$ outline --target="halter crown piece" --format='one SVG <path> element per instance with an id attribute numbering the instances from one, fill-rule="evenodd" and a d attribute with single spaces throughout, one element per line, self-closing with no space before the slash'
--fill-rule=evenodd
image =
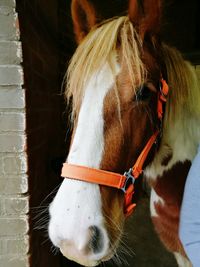
<path id="1" fill-rule="evenodd" d="M 146 144 L 144 148 L 137 159 L 133 167 L 123 174 L 116 173 L 82 166 L 65 163 L 63 165 L 61 176 L 65 178 L 78 180 L 110 187 L 116 188 L 124 192 L 124 213 L 126 217 L 130 215 L 133 211 L 133 210 L 136 205 L 135 203 L 132 203 L 132 197 L 134 193 L 134 184 L 135 180 L 140 176 L 143 170 L 143 166 L 146 159 L 161 130 L 160 128 L 152 135 Z M 157 111 L 158 117 L 162 125 L 163 111 L 163 106 L 166 101 L 166 98 L 168 94 L 169 89 L 168 85 L 164 79 L 161 79 L 160 84 L 160 90 L 158 93 Z"/>

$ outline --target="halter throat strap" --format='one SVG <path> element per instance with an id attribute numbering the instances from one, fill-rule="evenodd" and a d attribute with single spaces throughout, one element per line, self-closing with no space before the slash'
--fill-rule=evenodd
<path id="1" fill-rule="evenodd" d="M 114 188 L 121 190 L 124 192 L 125 199 L 124 204 L 124 213 L 126 217 L 132 213 L 134 208 L 137 204 L 132 203 L 132 197 L 134 193 L 134 184 L 135 180 L 140 176 L 143 170 L 143 166 L 148 155 L 153 145 L 156 141 L 159 134 L 160 134 L 161 128 L 152 135 L 146 144 L 144 148 L 137 159 L 133 167 L 123 174 L 116 173 L 108 171 L 82 166 L 65 163 L 63 165 L 61 176 L 65 178 L 77 180 L 97 184 Z M 163 111 L 163 105 L 166 101 L 166 99 L 168 92 L 168 86 L 165 80 L 161 79 L 161 83 L 160 90 L 158 94 L 157 111 L 158 117 L 162 125 Z"/>

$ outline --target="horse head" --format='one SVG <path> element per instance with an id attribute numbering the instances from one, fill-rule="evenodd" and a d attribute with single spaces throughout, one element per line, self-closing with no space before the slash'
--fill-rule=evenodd
<path id="1" fill-rule="evenodd" d="M 158 96 L 162 78 L 166 78 L 166 70 L 164 66 L 161 43 L 159 37 L 161 5 L 160 0 L 130 1 L 128 16 L 114 18 L 98 24 L 98 16 L 94 7 L 89 0 L 72 0 L 72 13 L 76 38 L 79 44 L 68 68 L 67 78 L 66 95 L 68 99 L 73 99 L 72 116 L 74 129 L 69 153 L 66 162 L 70 164 L 117 173 L 123 175 L 137 160 L 151 136 L 161 128 L 161 121 L 158 115 Z M 49 236 L 54 245 L 59 247 L 64 256 L 83 265 L 94 266 L 101 262 L 109 259 L 113 256 L 123 234 L 123 228 L 125 219 L 124 210 L 124 193 L 120 190 L 106 186 L 73 179 L 64 179 L 50 207 Z M 144 163 L 144 167 L 152 162 L 157 147 L 153 145 Z"/>

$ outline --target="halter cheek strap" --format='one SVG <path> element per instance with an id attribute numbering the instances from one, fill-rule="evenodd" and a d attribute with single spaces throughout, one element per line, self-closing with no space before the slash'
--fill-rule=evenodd
<path id="1" fill-rule="evenodd" d="M 137 204 L 132 203 L 132 197 L 134 193 L 134 184 L 135 180 L 140 176 L 143 170 L 143 166 L 146 159 L 153 145 L 156 141 L 161 129 L 155 132 L 150 138 L 144 148 L 140 154 L 133 167 L 123 174 L 116 173 L 98 169 L 91 168 L 84 166 L 75 165 L 64 163 L 63 166 L 61 176 L 66 178 L 88 182 L 110 187 L 118 189 L 123 191 L 125 199 L 124 200 L 124 213 L 126 217 L 132 213 L 134 208 Z M 163 112 L 163 105 L 166 101 L 166 97 L 168 93 L 168 86 L 165 80 L 161 79 L 160 91 L 158 94 L 158 98 L 157 111 L 160 122 L 162 122 Z"/>

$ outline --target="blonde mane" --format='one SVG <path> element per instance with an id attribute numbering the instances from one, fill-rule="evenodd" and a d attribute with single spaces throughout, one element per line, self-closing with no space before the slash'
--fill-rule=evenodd
<path id="1" fill-rule="evenodd" d="M 89 80 L 93 74 L 100 70 L 103 65 L 107 62 L 109 64 L 114 76 L 115 74 L 115 66 L 113 66 L 112 57 L 114 51 L 116 51 L 119 43 L 121 47 L 123 59 L 127 64 L 129 73 L 132 80 L 132 87 L 135 88 L 137 82 L 143 83 L 146 72 L 140 55 L 141 45 L 141 41 L 128 17 L 124 16 L 105 21 L 103 24 L 97 26 L 89 33 L 78 47 L 70 62 L 66 77 L 66 86 L 65 95 L 68 100 L 73 97 L 72 115 L 75 115 L 79 109 L 82 98 L 84 95 L 84 91 Z M 117 90 L 117 86 L 115 86 L 115 90 Z"/>
<path id="2" fill-rule="evenodd" d="M 180 136 L 180 130 L 183 137 L 188 143 L 190 139 L 190 141 L 196 144 L 200 143 L 200 93 L 199 82 L 196 74 L 195 69 L 189 62 L 184 60 L 180 52 L 175 49 L 164 44 L 162 47 L 165 63 L 167 69 L 168 81 L 170 90 L 166 108 L 164 128 L 163 132 L 167 132 L 168 138 L 171 136 L 170 131 L 173 131 L 173 129 L 179 129 L 179 133 L 176 134 Z"/>
<path id="3" fill-rule="evenodd" d="M 184 162 L 188 160 L 192 161 L 197 151 L 198 145 L 200 142 L 200 91 L 199 84 L 194 67 L 189 62 L 185 61 L 179 51 L 174 48 L 170 47 L 163 43 L 162 48 L 162 52 L 167 70 L 169 89 L 169 93 L 166 105 L 166 108 L 164 117 L 163 132 L 161 143 L 158 151 L 155 156 L 153 162 L 145 169 L 145 176 L 152 181 L 156 180 L 158 176 L 162 177 L 164 171 L 168 170 L 178 162 Z M 162 164 L 163 160 L 167 158 L 170 154 L 172 157 L 166 166 Z"/>
<path id="4" fill-rule="evenodd" d="M 162 45 L 162 50 L 164 57 L 164 59 L 167 70 L 168 81 L 170 90 L 168 99 L 167 104 L 167 108 L 166 113 L 167 121 L 174 121 L 174 118 L 180 114 L 184 115 L 184 113 L 191 117 L 192 116 L 196 116 L 200 115 L 200 90 L 198 80 L 194 68 L 189 62 L 184 60 L 180 52 L 176 49 L 165 44 Z"/>

